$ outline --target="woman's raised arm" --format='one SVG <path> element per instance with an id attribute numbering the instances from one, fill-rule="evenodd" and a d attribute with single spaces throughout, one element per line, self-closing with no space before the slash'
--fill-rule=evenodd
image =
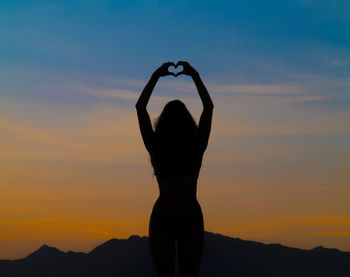
<path id="1" fill-rule="evenodd" d="M 177 76 L 173 73 L 168 71 L 168 67 L 176 65 L 170 62 L 165 63 L 154 72 L 142 92 L 135 106 L 137 110 L 137 114 L 139 123 L 139 126 L 144 143 L 147 150 L 151 153 L 154 136 L 154 133 L 148 112 L 147 111 L 146 107 L 149 101 L 151 95 L 156 84 L 160 77 L 170 75 Z"/>
<path id="2" fill-rule="evenodd" d="M 203 106 L 203 111 L 200 118 L 196 135 L 196 139 L 200 149 L 203 151 L 206 149 L 210 135 L 212 118 L 213 110 L 214 106 L 210 96 L 204 84 L 201 79 L 199 74 L 188 62 L 184 61 L 179 61 L 176 66 L 180 65 L 183 66 L 183 71 L 177 74 L 178 75 L 183 74 L 191 76 L 195 84 L 202 102 Z"/>

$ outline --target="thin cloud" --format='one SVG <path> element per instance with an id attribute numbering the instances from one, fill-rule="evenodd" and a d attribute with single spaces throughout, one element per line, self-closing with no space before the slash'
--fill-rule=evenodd
<path id="1" fill-rule="evenodd" d="M 110 88 L 107 89 L 103 88 L 99 88 L 79 87 L 81 88 L 76 88 L 74 89 L 80 93 L 98 98 L 103 99 L 114 99 L 127 100 L 132 101 L 136 103 L 136 102 L 139 97 L 141 93 L 142 92 L 138 92 L 131 90 L 124 89 Z M 157 96 L 152 96 L 152 99 L 158 101 L 163 101 L 171 99 L 169 97 Z"/>

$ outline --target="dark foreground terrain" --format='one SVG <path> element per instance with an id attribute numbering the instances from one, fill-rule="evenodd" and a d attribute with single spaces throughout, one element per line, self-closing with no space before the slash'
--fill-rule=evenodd
<path id="1" fill-rule="evenodd" d="M 217 234 L 206 232 L 205 237 L 206 246 L 200 274 L 201 277 L 268 276 L 294 276 L 318 276 L 350 276 L 350 252 L 342 252 L 336 249 L 329 249 L 321 247 L 317 247 L 311 250 L 304 250 L 287 247 L 277 244 L 266 244 L 227 237 Z M 0 260 L 0 277 L 14 276 L 18 277 L 22 276 L 29 277 L 52 276 L 79 277 L 91 276 L 102 277 L 109 276 L 130 277 L 143 276 L 141 277 L 156 276 L 147 245 L 148 241 L 147 237 L 132 236 L 128 239 L 112 239 L 97 247 L 89 253 L 63 252 L 55 248 L 45 245 L 23 259 L 15 260 Z"/>

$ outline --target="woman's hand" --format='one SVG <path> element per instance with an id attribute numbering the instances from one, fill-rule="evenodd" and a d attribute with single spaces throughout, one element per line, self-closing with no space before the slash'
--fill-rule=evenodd
<path id="1" fill-rule="evenodd" d="M 176 76 L 178 76 L 182 74 L 187 75 L 193 77 L 199 74 L 198 73 L 187 61 L 179 61 L 175 66 L 175 68 L 182 65 L 183 69 L 182 71 L 177 73 Z"/>
<path id="2" fill-rule="evenodd" d="M 174 66 L 175 68 L 175 64 L 172 62 L 166 62 L 155 71 L 152 75 L 153 76 L 158 78 L 164 76 L 172 75 L 176 77 L 176 74 L 172 72 L 169 72 L 168 68 L 171 66 Z"/>

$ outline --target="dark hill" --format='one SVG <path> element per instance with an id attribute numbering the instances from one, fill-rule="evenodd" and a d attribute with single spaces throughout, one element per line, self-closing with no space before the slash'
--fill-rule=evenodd
<path id="1" fill-rule="evenodd" d="M 328 249 L 320 246 L 310 250 L 304 250 L 283 246 L 279 244 L 264 244 L 252 241 L 246 241 L 206 232 L 205 250 L 201 270 L 200 277 L 207 277 L 218 276 L 222 277 L 243 276 L 281 276 L 286 277 L 293 276 L 350 276 L 350 252 L 343 252 L 336 249 Z M 4 277 L 13 276 L 24 276 L 28 277 L 53 276 L 78 277 L 93 276 L 103 277 L 108 276 L 132 277 L 139 276 L 145 277 L 156 276 L 147 247 L 148 241 L 147 237 L 132 236 L 128 239 L 112 239 L 97 247 L 88 253 L 64 252 L 52 247 L 45 245 L 25 258 L 17 260 L 0 260 L 0 276 Z"/>

